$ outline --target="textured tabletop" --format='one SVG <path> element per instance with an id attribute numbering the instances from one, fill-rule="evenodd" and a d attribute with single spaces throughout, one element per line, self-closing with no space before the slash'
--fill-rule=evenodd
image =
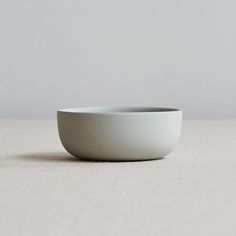
<path id="1" fill-rule="evenodd" d="M 0 125 L 0 236 L 29 235 L 104 235 L 189 235 L 236 235 L 236 120 L 220 121 L 185 121 L 180 142 L 176 149 L 166 158 L 154 161 L 134 162 L 94 162 L 82 161 L 71 156 L 65 152 L 59 141 L 56 120 L 1 120 Z"/>

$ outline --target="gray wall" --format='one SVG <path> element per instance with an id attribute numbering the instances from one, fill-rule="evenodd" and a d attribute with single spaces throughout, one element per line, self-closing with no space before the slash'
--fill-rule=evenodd
<path id="1" fill-rule="evenodd" d="M 96 105 L 137 105 L 170 106 L 183 108 L 186 118 L 231 118 L 236 117 L 236 1 L 232 0 L 141 0 L 24 0 L 0 0 L 0 116 L 14 118 L 30 118 L 55 117 L 55 112 L 57 108 Z"/>

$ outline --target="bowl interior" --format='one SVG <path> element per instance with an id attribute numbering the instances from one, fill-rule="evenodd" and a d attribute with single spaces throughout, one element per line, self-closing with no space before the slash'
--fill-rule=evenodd
<path id="1" fill-rule="evenodd" d="M 181 110 L 174 108 L 155 107 L 82 107 L 80 108 L 74 108 L 62 109 L 58 110 L 59 112 L 78 113 L 149 113 L 168 112 L 176 112 Z"/>

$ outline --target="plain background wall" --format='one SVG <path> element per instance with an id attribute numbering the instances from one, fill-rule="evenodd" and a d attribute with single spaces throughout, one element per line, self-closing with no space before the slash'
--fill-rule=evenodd
<path id="1" fill-rule="evenodd" d="M 43 118 L 54 117 L 58 108 L 98 105 L 140 105 L 180 107 L 184 110 L 185 118 L 236 118 L 236 1 L 230 0 L 131 0 L 0 0 L 0 117 L 7 118 Z"/>

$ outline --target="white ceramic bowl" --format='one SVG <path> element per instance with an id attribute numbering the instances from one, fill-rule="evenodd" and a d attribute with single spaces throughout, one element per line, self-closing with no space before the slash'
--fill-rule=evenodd
<path id="1" fill-rule="evenodd" d="M 129 160 L 138 160 L 157 159 L 163 157 L 173 150 L 179 139 L 182 121 L 182 111 L 177 109 L 169 108 L 147 107 L 117 107 L 113 108 L 105 107 L 89 107 L 83 108 L 62 109 L 57 111 L 58 126 L 60 138 L 63 145 L 68 152 L 77 157 L 94 160 L 110 160 L 114 161 Z"/>

